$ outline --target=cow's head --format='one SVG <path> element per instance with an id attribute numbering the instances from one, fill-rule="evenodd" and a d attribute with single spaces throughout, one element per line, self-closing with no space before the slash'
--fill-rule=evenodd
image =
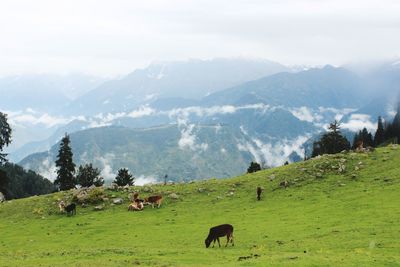
<path id="1" fill-rule="evenodd" d="M 207 248 L 209 247 L 211 243 L 211 239 L 206 238 L 208 239 L 205 240 L 206 249 Z"/>

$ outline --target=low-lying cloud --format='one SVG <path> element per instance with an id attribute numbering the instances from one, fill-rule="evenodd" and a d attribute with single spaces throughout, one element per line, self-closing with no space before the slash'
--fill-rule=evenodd
<path id="1" fill-rule="evenodd" d="M 294 152 L 301 157 L 304 153 L 302 146 L 310 137 L 310 135 L 306 135 L 304 136 L 300 136 L 295 139 L 291 140 L 284 140 L 273 143 L 265 143 L 257 138 L 253 138 L 249 141 L 242 142 L 238 144 L 238 150 L 249 152 L 253 156 L 255 161 L 269 167 L 274 167 L 278 166 L 283 165 L 285 161 L 290 161 L 289 156 Z"/>
<path id="2" fill-rule="evenodd" d="M 180 149 L 189 149 L 193 151 L 205 151 L 209 148 L 207 143 L 197 143 L 197 137 L 195 133 L 194 132 L 195 124 L 191 124 L 184 127 L 181 130 L 181 136 L 178 142 L 178 145 Z"/>
<path id="3" fill-rule="evenodd" d="M 134 184 L 140 186 L 147 184 L 154 184 L 158 182 L 158 181 L 155 175 L 141 175 L 137 177 L 136 176 Z"/>
<path id="4" fill-rule="evenodd" d="M 370 115 L 364 114 L 351 114 L 351 115 L 348 121 L 341 124 L 342 129 L 347 129 L 353 132 L 356 132 L 365 128 L 369 131 L 374 132 L 376 131 L 377 125 L 376 123 L 372 122 L 371 117 Z"/>

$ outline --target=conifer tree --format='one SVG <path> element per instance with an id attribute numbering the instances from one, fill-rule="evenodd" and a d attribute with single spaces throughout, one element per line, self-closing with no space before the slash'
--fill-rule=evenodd
<path id="1" fill-rule="evenodd" d="M 118 170 L 118 173 L 114 181 L 118 186 L 123 186 L 128 185 L 130 186 L 134 184 L 134 177 L 130 174 L 128 169 L 124 168 Z"/>
<path id="2" fill-rule="evenodd" d="M 78 169 L 78 171 L 76 177 L 77 184 L 81 185 L 83 187 L 89 187 L 93 185 L 97 186 L 101 186 L 104 184 L 104 180 L 100 175 L 100 171 L 98 168 L 94 168 L 91 163 L 90 164 L 80 165 Z"/>
<path id="3" fill-rule="evenodd" d="M 350 144 L 348 140 L 344 137 L 340 131 L 340 123 L 336 120 L 328 126 L 329 132 L 322 135 L 320 141 L 314 142 L 312 156 L 314 157 L 318 155 L 327 154 L 333 154 L 338 153 L 344 150 L 350 150 Z"/>
<path id="4" fill-rule="evenodd" d="M 400 141 L 400 102 L 398 105 L 397 112 L 394 118 L 392 123 L 393 131 L 393 137 L 397 138 L 396 139 L 396 142 L 399 143 Z"/>
<path id="5" fill-rule="evenodd" d="M 0 164 L 7 161 L 6 158 L 7 154 L 5 154 L 1 153 L 2 152 L 4 147 L 9 145 L 11 142 L 11 138 L 12 130 L 10 126 L 7 121 L 7 114 L 0 112 L 0 159 Z"/>
<path id="6" fill-rule="evenodd" d="M 70 146 L 70 140 L 69 135 L 65 134 L 61 141 L 59 150 L 56 162 L 57 172 L 57 177 L 54 182 L 54 183 L 61 191 L 70 189 L 75 188 L 76 184 L 76 180 L 74 176 L 75 170 L 75 165 L 73 161 L 73 155 L 72 150 Z"/>
<path id="7" fill-rule="evenodd" d="M 255 162 L 251 162 L 250 165 L 247 170 L 247 173 L 251 173 L 256 172 L 261 170 L 261 165 L 259 163 Z"/>
<path id="8" fill-rule="evenodd" d="M 378 119 L 378 124 L 376 132 L 375 131 L 374 142 L 375 146 L 379 146 L 381 144 L 385 142 L 385 131 L 381 116 L 379 116 Z"/>

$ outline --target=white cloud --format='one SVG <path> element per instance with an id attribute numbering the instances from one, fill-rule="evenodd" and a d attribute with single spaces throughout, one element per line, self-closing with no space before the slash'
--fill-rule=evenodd
<path id="1" fill-rule="evenodd" d="M 195 133 L 194 132 L 195 124 L 191 124 L 186 127 L 183 127 L 183 129 L 181 129 L 181 136 L 178 142 L 178 144 L 179 148 L 183 150 L 187 148 L 194 151 L 205 151 L 208 149 L 208 145 L 209 144 L 205 143 L 198 144 L 196 141 L 197 138 Z"/>
<path id="2" fill-rule="evenodd" d="M 0 11 L 0 24 L 8 27 L 0 27 L 0 35 L 5 42 L 0 42 L 0 51 L 7 51 L 0 54 L 0 73 L 46 71 L 66 72 L 79 71 L 112 75 L 129 72 L 133 69 L 144 65 L 155 59 L 162 60 L 242 56 L 268 58 L 288 64 L 338 64 L 366 57 L 389 57 L 400 54 L 398 46 L 400 40 L 398 18 L 400 11 L 400 3 L 392 0 L 356 0 L 352 1 L 338 0 L 313 1 L 309 0 L 287 1 L 269 1 L 257 0 L 249 1 L 227 0 L 215 1 L 211 0 L 197 1 L 174 0 L 168 1 L 128 1 L 124 0 L 106 1 L 80 1 L 23 0 L 19 1 L 3 1 Z M 229 46 L 214 45 L 229 42 Z"/>
<path id="3" fill-rule="evenodd" d="M 151 108 L 148 106 L 142 106 L 138 109 L 133 111 L 126 115 L 129 117 L 136 118 L 147 116 L 149 116 L 155 113 L 155 110 Z"/>
<path id="4" fill-rule="evenodd" d="M 37 172 L 38 173 L 44 177 L 50 180 L 50 181 L 54 181 L 56 179 L 57 175 L 56 170 L 57 172 L 57 169 L 54 162 L 52 161 L 48 158 L 47 158 L 38 166 L 40 166 Z M 29 167 L 28 168 L 29 170 Z"/>
<path id="5" fill-rule="evenodd" d="M 135 178 L 135 185 L 137 185 L 141 186 L 147 184 L 154 184 L 158 182 L 156 176 L 152 175 L 146 175 L 148 176 L 142 175 L 141 175 Z"/>
<path id="6" fill-rule="evenodd" d="M 255 161 L 263 164 L 270 167 L 274 167 L 282 165 L 285 161 L 289 160 L 289 156 L 295 151 L 301 157 L 304 153 L 302 146 L 309 138 L 309 134 L 304 136 L 300 136 L 295 139 L 291 140 L 283 140 L 278 142 L 272 143 L 263 143 L 260 139 L 256 138 L 252 138 L 252 140 L 239 143 L 237 148 L 242 151 L 247 151 L 253 156 Z"/>
<path id="7" fill-rule="evenodd" d="M 54 126 L 59 125 L 65 124 L 71 121 L 74 118 L 67 118 L 59 116 L 52 116 L 47 113 L 41 114 L 33 113 L 29 111 L 28 112 L 30 113 L 14 113 L 10 114 L 10 123 L 22 126 L 35 125 L 42 125 L 46 127 L 46 128 L 50 128 Z"/>
<path id="8" fill-rule="evenodd" d="M 310 109 L 304 106 L 303 107 L 292 109 L 291 112 L 294 116 L 303 121 L 312 122 L 315 120 L 319 120 L 315 118 Z M 320 118 L 319 116 L 318 118 Z"/>
<path id="9" fill-rule="evenodd" d="M 114 180 L 115 176 L 116 178 L 116 173 L 114 173 L 111 164 L 112 166 L 112 161 L 115 157 L 116 156 L 110 153 L 108 153 L 103 157 L 96 158 L 96 161 L 99 162 L 102 167 L 101 166 L 101 171 L 100 175 L 105 179 L 110 180 Z"/>
<path id="10" fill-rule="evenodd" d="M 341 128 L 343 129 L 347 129 L 351 131 L 356 132 L 363 129 L 363 128 L 367 128 L 368 131 L 374 132 L 377 128 L 377 124 L 371 121 L 371 119 L 370 115 L 362 114 L 352 114 L 347 122 L 343 123 L 341 123 Z"/>

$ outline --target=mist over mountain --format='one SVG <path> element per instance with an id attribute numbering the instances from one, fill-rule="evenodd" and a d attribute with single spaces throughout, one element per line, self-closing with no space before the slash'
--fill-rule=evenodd
<path id="1" fill-rule="evenodd" d="M 66 101 L 68 107 L 64 107 L 53 113 L 41 113 L 32 109 L 10 113 L 10 118 L 19 140 L 25 135 L 25 142 L 18 142 L 10 152 L 9 158 L 48 177 L 54 176 L 54 161 L 58 142 L 65 133 L 70 133 L 74 142 L 77 164 L 92 162 L 109 178 L 121 167 L 129 167 L 138 175 L 156 180 L 173 165 L 179 166 L 179 160 L 188 159 L 186 163 L 170 172 L 174 179 L 195 179 L 205 177 L 225 177 L 242 173 L 252 159 L 268 166 L 278 166 L 287 161 L 301 160 L 311 141 L 334 119 L 341 120 L 343 130 L 351 140 L 352 133 L 364 127 L 372 131 L 376 128 L 377 116 L 392 117 L 396 101 L 394 96 L 398 90 L 399 69 L 395 61 L 361 72 L 352 67 L 346 68 L 328 66 L 294 71 L 289 68 L 267 61 L 233 60 L 218 59 L 209 61 L 199 60 L 152 64 L 147 68 L 136 71 L 120 79 L 108 81 L 74 99 Z M 230 162 L 222 162 L 221 151 L 225 151 L 227 146 L 237 160 Z M 143 140 L 152 140 L 158 144 L 159 150 L 147 143 Z M 126 140 L 125 146 L 120 142 L 116 148 L 116 140 Z M 138 160 L 142 155 L 150 164 Z M 159 154 L 171 161 L 159 160 Z M 102 155 L 109 155 L 106 165 Z M 169 140 L 167 145 L 162 142 L 163 138 Z M 37 139 L 26 141 L 29 137 Z"/>
<path id="2" fill-rule="evenodd" d="M 247 81 L 256 79 L 283 71 L 290 71 L 290 69 L 278 63 L 265 60 L 225 59 L 214 59 L 212 60 L 191 60 L 179 62 L 175 62 L 155 63 L 143 69 L 139 69 L 117 80 L 112 80 L 105 83 L 93 90 L 83 95 L 66 107 L 65 113 L 77 115 L 94 115 L 100 113 L 113 113 L 131 110 L 141 105 L 152 103 L 156 106 L 161 99 L 170 99 L 162 104 L 171 106 L 171 102 L 181 102 L 198 100 L 207 95 L 215 92 Z"/>
<path id="3" fill-rule="evenodd" d="M 105 81 L 103 78 L 79 74 L 58 75 L 54 74 L 29 74 L 27 75 L 20 75 L 8 76 L 0 78 L 0 107 L 4 110 L 16 112 L 28 109 L 39 112 L 55 112 L 64 107 L 71 101 L 81 95 L 93 89 Z"/>
<path id="4" fill-rule="evenodd" d="M 218 92 L 207 97 L 203 100 L 206 105 L 225 104 L 263 103 L 273 105 L 282 105 L 288 107 L 299 107 L 304 106 L 312 108 L 325 107 L 346 108 L 357 107 L 368 98 L 361 93 L 363 89 L 362 80 L 355 74 L 343 68 L 335 68 L 331 66 L 325 66 L 324 68 L 318 69 L 312 69 L 295 73 L 281 73 L 269 76 Z"/>

